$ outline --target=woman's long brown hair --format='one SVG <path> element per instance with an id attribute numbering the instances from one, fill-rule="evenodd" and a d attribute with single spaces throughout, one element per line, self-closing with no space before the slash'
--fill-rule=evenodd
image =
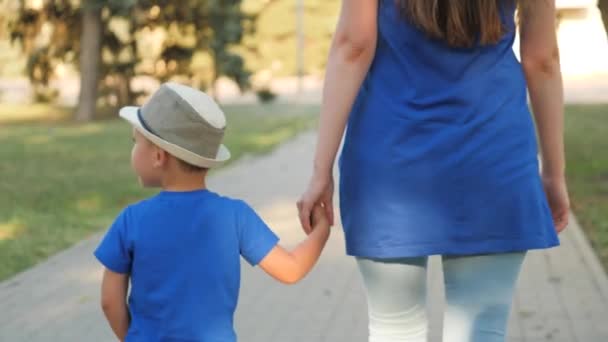
<path id="1" fill-rule="evenodd" d="M 500 11 L 502 6 L 522 3 L 526 0 L 396 0 L 404 15 L 416 26 L 433 38 L 443 40 L 449 45 L 455 47 L 470 47 L 478 43 L 484 45 L 497 43 L 505 33 L 506 29 L 501 19 Z"/>

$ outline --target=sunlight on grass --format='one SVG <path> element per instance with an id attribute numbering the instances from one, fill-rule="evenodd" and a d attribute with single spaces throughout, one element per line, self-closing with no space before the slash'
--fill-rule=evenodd
<path id="1" fill-rule="evenodd" d="M 73 109 L 47 104 L 2 104 L 0 107 L 0 123 L 4 124 L 8 124 L 24 122 L 42 122 L 64 120 L 70 117 Z"/>
<path id="2" fill-rule="evenodd" d="M 288 128 L 284 128 L 286 129 L 276 130 L 273 132 L 262 135 L 255 136 L 250 139 L 250 143 L 254 144 L 261 147 L 273 145 L 289 137 L 293 132 Z"/>
<path id="3" fill-rule="evenodd" d="M 25 231 L 25 227 L 22 223 L 16 222 L 10 222 L 6 223 L 0 223 L 0 241 L 4 241 L 14 239 L 22 235 Z"/>
<path id="4" fill-rule="evenodd" d="M 52 136 L 48 135 L 34 135 L 32 136 L 27 137 L 24 139 L 24 143 L 28 145 L 34 145 L 47 144 L 53 141 L 53 140 Z"/>
<path id="5" fill-rule="evenodd" d="M 79 212 L 86 213 L 92 213 L 97 211 L 101 209 L 102 203 L 101 197 L 98 195 L 92 195 L 92 196 L 80 199 L 76 202 L 76 208 Z"/>
<path id="6" fill-rule="evenodd" d="M 70 127 L 70 129 L 62 131 L 59 135 L 63 137 L 78 137 L 86 135 L 98 133 L 103 131 L 104 127 L 100 124 L 86 124 L 86 125 Z"/>

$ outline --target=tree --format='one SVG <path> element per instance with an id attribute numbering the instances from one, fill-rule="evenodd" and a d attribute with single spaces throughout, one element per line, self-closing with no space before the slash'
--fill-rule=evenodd
<path id="1" fill-rule="evenodd" d="M 241 0 L 187 0 L 179 1 L 157 0 L 45 0 L 37 7 L 27 6 L 25 1 L 21 1 L 17 13 L 8 26 L 13 41 L 19 41 L 30 61 L 27 68 L 31 83 L 39 93 L 48 88 L 58 63 L 69 63 L 80 66 L 81 88 L 75 119 L 83 121 L 90 120 L 94 114 L 98 99 L 105 99 L 107 103 L 118 106 L 133 101 L 138 94 L 131 89 L 131 79 L 137 75 L 148 75 L 164 81 L 179 77 L 203 89 L 208 88 L 222 75 L 232 78 L 243 90 L 249 86 L 249 73 L 242 58 L 235 50 L 245 35 L 253 32 L 254 16 L 241 12 Z M 138 37 L 156 28 L 164 32 L 160 52 L 144 61 L 141 52 L 150 48 L 138 45 Z M 209 67 L 202 71 L 193 70 L 192 63 L 197 54 L 207 55 Z M 110 28 L 121 17 L 126 23 L 122 29 Z M 40 37 L 50 30 L 51 38 L 41 44 Z"/>
<path id="2" fill-rule="evenodd" d="M 102 39 L 108 37 L 109 41 L 115 43 L 116 39 L 113 33 L 103 29 L 107 27 L 107 21 L 104 23 L 102 12 L 104 9 L 110 12 L 108 19 L 115 15 L 121 14 L 125 15 L 130 8 L 134 5 L 135 0 L 85 0 L 81 7 L 81 24 L 82 30 L 80 38 L 80 56 L 79 60 L 80 80 L 80 90 L 77 108 L 75 114 L 76 121 L 91 121 L 95 115 L 97 105 L 99 85 L 100 73 L 102 66 Z"/>
<path id="3" fill-rule="evenodd" d="M 240 5 L 240 1 L 226 1 L 224 6 L 219 6 L 219 2 L 212 2 L 209 11 L 209 22 L 213 32 L 209 40 L 209 47 L 212 53 L 214 67 L 213 82 L 215 84 L 218 78 L 223 75 L 235 80 L 241 89 L 248 87 L 250 74 L 244 67 L 244 62 L 241 56 L 235 53 L 230 51 L 230 46 L 240 42 L 244 34 L 242 21 L 248 18 L 241 12 Z M 214 91 L 214 94 L 218 92 Z"/>
<path id="4" fill-rule="evenodd" d="M 180 2 L 161 0 L 141 0 L 135 7 L 132 23 L 135 27 L 134 31 L 140 31 L 146 28 L 159 26 L 165 28 L 167 35 L 161 52 L 155 65 L 161 65 L 153 71 L 162 80 L 182 76 L 198 84 L 194 85 L 206 89 L 213 85 L 220 76 L 226 76 L 235 81 L 241 89 L 246 89 L 249 85 L 249 78 L 250 72 L 246 69 L 243 58 L 234 50 L 241 42 L 244 36 L 253 33 L 255 16 L 243 13 L 241 6 L 241 0 L 189 0 Z M 201 52 L 205 53 L 210 63 L 208 70 L 196 72 L 192 70 L 192 61 L 196 54 Z"/>
<path id="5" fill-rule="evenodd" d="M 79 64 L 81 73 L 81 90 L 74 119 L 81 121 L 91 120 L 95 115 L 98 90 L 98 85 L 101 57 L 101 49 L 104 36 L 108 35 L 107 23 L 112 17 L 126 13 L 135 0 L 83 0 L 82 5 L 79 1 L 65 0 L 46 0 L 35 5 L 20 1 L 15 16 L 5 17 L 12 42 L 20 42 L 24 53 L 28 58 L 26 71 L 34 90 L 37 99 L 49 99 L 49 81 L 53 78 L 56 66 L 60 63 Z"/>
<path id="6" fill-rule="evenodd" d="M 26 73 L 33 87 L 35 98 L 40 99 L 50 99 L 49 82 L 53 76 L 54 70 L 58 62 L 68 60 L 74 56 L 69 54 L 74 48 L 75 36 L 79 31 L 75 25 L 78 21 L 77 14 L 69 1 L 59 1 L 34 4 L 25 1 L 13 2 L 14 7 L 12 11 L 2 14 L 12 43 L 20 43 L 22 51 L 27 57 Z"/>
<path id="7" fill-rule="evenodd" d="M 115 42 L 115 34 L 107 29 L 107 23 L 114 16 L 128 14 L 128 10 L 134 5 L 135 0 L 83 0 L 80 11 L 81 15 L 81 27 L 79 59 L 80 81 L 80 90 L 77 108 L 75 114 L 76 121 L 89 121 L 93 119 L 96 112 L 98 96 L 100 73 L 102 70 L 102 43 L 107 37 L 109 42 Z M 103 11 L 108 13 L 104 18 Z"/>
<path id="8" fill-rule="evenodd" d="M 298 71 L 298 49 L 298 38 L 296 21 L 297 2 L 293 0 L 248 0 L 246 8 L 246 12 L 256 14 L 255 29 L 255 35 L 245 36 L 242 46 L 239 51 L 246 61 L 246 66 L 255 71 L 264 71 L 267 77 L 278 76 L 295 76 Z M 322 74 L 325 69 L 327 58 L 338 17 L 340 5 L 340 0 L 304 0 L 303 4 L 304 40 L 303 64 L 305 74 Z"/>
<path id="9" fill-rule="evenodd" d="M 603 22 L 604 24 L 605 30 L 608 36 L 608 0 L 599 0 L 598 3 L 598 7 L 601 13 Z"/>
<path id="10" fill-rule="evenodd" d="M 92 0 L 85 2 L 82 11 L 82 31 L 80 39 L 80 58 L 79 62 L 80 66 L 80 89 L 78 103 L 75 115 L 76 121 L 90 121 L 94 116 L 96 109 L 99 79 L 99 71 L 101 62 L 102 18 L 103 3 Z"/>

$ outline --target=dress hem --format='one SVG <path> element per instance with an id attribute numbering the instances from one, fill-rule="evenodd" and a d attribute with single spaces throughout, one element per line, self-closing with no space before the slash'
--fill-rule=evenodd
<path id="1" fill-rule="evenodd" d="M 445 255 L 460 256 L 517 252 L 539 249 L 546 249 L 556 247 L 560 245 L 559 240 L 544 242 L 530 242 L 528 239 L 524 240 L 504 240 L 472 241 L 468 242 L 462 241 L 446 241 L 446 243 L 406 245 L 386 247 L 366 248 L 352 248 L 346 247 L 346 254 L 350 256 L 368 258 L 392 258 L 419 257 L 435 255 Z"/>

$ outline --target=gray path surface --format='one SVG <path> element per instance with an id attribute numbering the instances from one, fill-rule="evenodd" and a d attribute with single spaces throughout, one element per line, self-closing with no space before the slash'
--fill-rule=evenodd
<path id="1" fill-rule="evenodd" d="M 261 271 L 244 264 L 241 297 L 235 322 L 241 342 L 303 341 L 366 342 L 366 305 L 361 283 L 353 260 L 345 256 L 341 229 L 336 228 L 318 267 L 301 283 L 291 287 L 277 284 Z M 509 341 L 527 342 L 550 341 L 573 342 L 608 342 L 608 280 L 577 225 L 573 223 L 561 237 L 562 246 L 548 251 L 532 252 L 526 261 L 520 281 L 510 328 Z M 99 294 L 100 268 L 91 255 L 101 236 L 97 235 L 39 265 L 0 284 L 0 342 L 77 341 L 113 341 L 112 336 L 99 308 Z M 219 192 L 243 198 L 253 205 L 282 238 L 283 243 L 290 247 L 303 236 L 298 227 L 294 202 L 307 183 L 315 136 L 307 132 L 267 156 L 243 160 L 211 177 L 210 187 Z M 430 292 L 431 341 L 440 341 L 442 303 L 443 299 L 441 282 L 433 280 Z M 432 259 L 430 279 L 441 280 L 437 259 Z"/>

